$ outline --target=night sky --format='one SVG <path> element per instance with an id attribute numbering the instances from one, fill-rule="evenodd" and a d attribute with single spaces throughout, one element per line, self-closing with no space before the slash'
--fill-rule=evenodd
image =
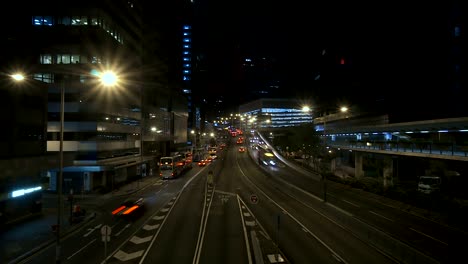
<path id="1" fill-rule="evenodd" d="M 436 102 L 441 98 L 427 92 L 430 87 L 446 87 L 449 73 L 451 48 L 450 35 L 452 2 L 432 3 L 425 1 L 418 4 L 400 0 L 383 2 L 377 1 L 322 1 L 317 3 L 304 1 L 287 1 L 243 0 L 231 2 L 217 1 L 208 2 L 208 12 L 205 23 L 207 30 L 206 37 L 210 70 L 210 92 L 226 95 L 231 99 L 229 104 L 242 104 L 243 97 L 239 95 L 239 60 L 244 56 L 273 56 L 279 60 L 284 78 L 283 86 L 289 93 L 332 104 L 343 102 L 350 104 L 378 104 L 382 102 L 393 104 L 397 99 L 399 104 L 413 106 L 415 95 L 428 104 Z M 312 81 L 318 72 L 322 79 L 318 82 Z M 322 50 L 326 50 L 326 55 L 322 56 Z M 340 64 L 342 58 L 345 65 Z"/>

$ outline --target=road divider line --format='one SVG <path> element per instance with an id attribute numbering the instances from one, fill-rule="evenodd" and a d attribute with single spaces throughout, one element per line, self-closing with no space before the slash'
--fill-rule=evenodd
<path id="1" fill-rule="evenodd" d="M 353 203 L 347 200 L 343 199 L 341 200 L 343 201 L 354 206 L 358 208 L 360 208 L 360 206 Z"/>
<path id="2" fill-rule="evenodd" d="M 246 245 L 248 260 L 249 264 L 252 264 L 252 257 L 250 251 L 249 239 L 248 237 L 246 225 L 245 220 L 244 218 L 246 213 L 244 213 L 242 212 L 242 208 L 239 196 L 237 196 L 238 206 L 239 206 L 240 216 L 242 224 L 244 235 Z M 250 215 L 248 212 L 247 215 L 248 213 L 250 217 Z"/>
<path id="3" fill-rule="evenodd" d="M 67 260 L 69 260 L 74 256 L 82 251 L 87 247 L 96 241 L 97 240 L 96 238 L 92 240 L 80 249 L 68 257 Z"/>
<path id="4" fill-rule="evenodd" d="M 296 218 L 288 212 L 288 211 L 275 201 L 269 196 L 261 189 L 247 177 L 239 165 L 239 169 L 244 178 L 248 181 L 254 186 L 269 200 L 279 208 L 286 214 L 302 228 L 302 229 L 307 230 L 307 232 L 311 234 L 311 236 L 315 238 L 319 243 L 327 249 L 338 258 L 339 258 L 342 263 L 347 263 L 344 258 L 343 258 L 337 253 L 327 244 L 322 240 L 314 233 L 311 231 L 303 224 Z M 301 189 L 294 186 L 292 186 L 299 190 L 306 193 L 313 197 L 315 197 L 320 200 L 323 200 L 313 195 L 308 193 Z M 331 219 L 327 217 L 327 220 L 328 218 L 331 222 Z M 332 221 L 335 223 L 337 222 Z"/>
<path id="5" fill-rule="evenodd" d="M 373 214 L 389 221 L 393 222 L 395 221 L 391 219 L 375 212 L 371 211 L 368 211 Z"/>
<path id="6" fill-rule="evenodd" d="M 422 235 L 434 240 L 435 241 L 439 242 L 447 246 L 448 246 L 448 243 L 444 242 L 429 235 L 417 230 L 410 227 L 409 229 Z"/>

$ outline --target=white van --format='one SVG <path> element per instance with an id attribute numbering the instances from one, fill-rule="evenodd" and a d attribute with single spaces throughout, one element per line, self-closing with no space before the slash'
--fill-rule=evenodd
<path id="1" fill-rule="evenodd" d="M 441 180 L 442 179 L 438 176 L 420 176 L 419 178 L 418 187 L 418 191 L 427 194 L 429 194 L 440 190 Z"/>

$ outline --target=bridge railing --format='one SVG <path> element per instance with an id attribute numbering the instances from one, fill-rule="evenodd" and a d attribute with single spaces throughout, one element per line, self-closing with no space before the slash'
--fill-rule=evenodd
<path id="1" fill-rule="evenodd" d="M 409 152 L 416 153 L 433 154 L 442 155 L 459 156 L 468 157 L 468 145 L 457 145 L 454 143 L 447 143 L 421 142 L 416 141 L 412 142 L 390 141 L 337 141 L 335 142 L 330 142 L 327 144 L 334 146 L 345 146 L 353 148 L 365 149 L 374 150 L 383 150 L 401 152 Z"/>

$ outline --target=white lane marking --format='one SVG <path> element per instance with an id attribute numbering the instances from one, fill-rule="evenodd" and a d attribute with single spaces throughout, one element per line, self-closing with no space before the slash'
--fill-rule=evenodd
<path id="1" fill-rule="evenodd" d="M 295 222 L 302 228 L 312 235 L 319 243 L 327 249 L 333 254 L 337 256 L 343 263 L 347 263 L 344 258 L 343 258 L 333 250 L 330 246 L 320 239 L 317 235 L 312 232 L 303 224 L 296 218 L 285 210 L 282 206 L 275 201 L 261 189 L 257 187 L 258 190 L 269 200 L 279 208 L 286 214 Z M 256 185 L 247 177 L 239 165 L 239 169 L 244 178 L 252 183 L 253 187 L 254 186 Z M 323 200 L 314 195 L 310 194 L 303 190 L 292 185 L 291 186 L 307 194 L 309 194 L 309 196 L 317 198 L 319 200 L 323 201 Z M 338 225 L 339 224 L 319 212 L 315 210 L 313 211 L 315 211 L 321 215 L 334 223 Z M 309 208 L 314 209 L 312 208 L 308 206 Z"/>
<path id="2" fill-rule="evenodd" d="M 143 228 L 143 229 L 148 231 L 153 230 L 159 227 L 160 225 L 161 224 L 151 225 L 146 224 Z"/>
<path id="3" fill-rule="evenodd" d="M 389 221 L 394 222 L 394 220 L 384 216 L 375 212 L 371 211 L 368 211 L 371 213 L 375 215 L 385 219 Z"/>
<path id="4" fill-rule="evenodd" d="M 245 212 L 242 214 L 246 217 L 250 217 L 251 216 L 249 212 Z"/>
<path id="5" fill-rule="evenodd" d="M 163 216 L 155 216 L 151 219 L 156 220 L 161 220 L 165 218 L 165 215 L 161 215 Z"/>
<path id="6" fill-rule="evenodd" d="M 194 258 L 192 262 L 194 264 L 198 264 L 200 259 L 200 256 L 203 245 L 204 238 L 206 230 L 206 227 L 211 207 L 212 202 L 213 201 L 208 198 L 206 198 L 204 202 L 205 202 L 206 206 L 204 206 L 204 211 L 203 209 L 202 215 L 199 232 L 198 239 L 195 251 Z M 209 189 L 211 194 L 215 190 Z M 205 196 L 208 191 L 208 189 L 205 189 Z M 205 214 L 206 211 L 206 216 Z"/>
<path id="7" fill-rule="evenodd" d="M 84 234 L 83 237 L 87 237 L 88 236 L 95 230 L 101 227 L 103 225 L 101 224 L 98 225 L 93 228 L 88 228 L 88 233 Z"/>
<path id="8" fill-rule="evenodd" d="M 237 196 L 237 194 L 229 192 L 219 190 L 215 190 L 216 193 L 219 193 L 232 196 Z"/>
<path id="9" fill-rule="evenodd" d="M 342 262 L 340 260 L 336 255 L 332 254 L 332 255 L 338 262 Z"/>
<path id="10" fill-rule="evenodd" d="M 91 244 L 97 240 L 95 239 L 94 239 L 80 249 L 67 258 L 67 260 L 71 259 L 71 258 L 83 250 Z"/>
<path id="11" fill-rule="evenodd" d="M 284 262 L 284 261 L 283 257 L 279 254 L 268 254 L 267 256 L 270 263 L 277 263 Z"/>
<path id="12" fill-rule="evenodd" d="M 180 197 L 182 193 L 185 189 L 201 172 L 201 171 L 197 173 L 193 176 L 193 177 L 189 179 L 179 192 L 178 195 L 172 198 L 172 201 L 174 201 L 174 203 L 170 208 L 169 212 L 166 214 L 169 216 L 173 208 L 177 202 Z M 144 253 L 139 262 L 139 264 L 142 264 L 144 261 L 149 251 L 152 247 L 162 228 L 159 228 L 158 229 L 152 239 L 149 246 L 148 246 L 144 252 Z M 161 224 L 161 227 L 164 226 L 165 223 L 167 219 L 166 217 Z"/>
<path id="13" fill-rule="evenodd" d="M 356 207 L 358 208 L 361 207 L 347 200 L 343 199 L 341 200 Z"/>
<path id="14" fill-rule="evenodd" d="M 326 205 L 327 205 L 334 208 L 334 209 L 339 211 L 343 213 L 344 214 L 348 215 L 350 217 L 354 217 L 352 216 L 354 215 L 349 212 L 345 210 L 330 203 L 326 203 Z"/>
<path id="15" fill-rule="evenodd" d="M 422 232 L 412 228 L 409 228 L 409 229 L 418 233 L 432 239 L 445 245 L 448 246 L 448 243 L 446 243 L 440 240 L 433 237 Z"/>
<path id="16" fill-rule="evenodd" d="M 159 211 L 163 212 L 164 212 L 164 213 L 169 211 L 169 208 L 164 208 Z"/>
<path id="17" fill-rule="evenodd" d="M 130 224 L 127 224 L 124 228 L 117 233 L 116 232 L 115 236 L 119 236 L 126 228 L 130 227 Z"/>
<path id="18" fill-rule="evenodd" d="M 133 236 L 130 240 L 130 242 L 131 242 L 135 244 L 139 244 L 147 242 L 151 240 L 153 236 L 151 236 L 153 235 L 141 238 L 137 236 Z"/>
<path id="19" fill-rule="evenodd" d="M 139 257 L 143 254 L 144 250 L 142 250 L 130 253 L 126 253 L 121 250 L 120 250 L 113 256 L 116 258 L 120 260 L 121 261 L 125 261 L 133 259 Z"/>
<path id="20" fill-rule="evenodd" d="M 246 224 L 243 215 L 245 215 L 245 211 L 243 214 L 241 207 L 242 207 L 241 202 L 239 195 L 237 195 L 237 199 L 240 213 L 240 218 L 241 218 L 244 235 L 245 242 L 246 244 L 248 260 L 248 263 L 251 264 L 253 263 L 252 258 L 250 251 L 249 239 L 247 233 Z"/>
<path id="21" fill-rule="evenodd" d="M 256 224 L 256 222 L 254 221 L 245 221 L 246 226 L 255 226 Z"/>

